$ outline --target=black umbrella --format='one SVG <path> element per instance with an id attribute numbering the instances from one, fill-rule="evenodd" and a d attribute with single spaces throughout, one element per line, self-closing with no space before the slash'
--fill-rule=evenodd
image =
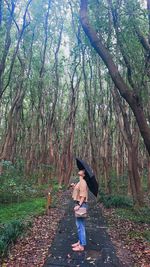
<path id="1" fill-rule="evenodd" d="M 86 181 L 90 191 L 97 197 L 98 191 L 98 184 L 96 180 L 95 176 L 91 168 L 90 167 L 85 161 L 78 158 L 76 158 L 76 160 L 77 166 L 79 170 L 83 170 L 84 168 L 85 172 L 85 176 L 84 178 Z"/>

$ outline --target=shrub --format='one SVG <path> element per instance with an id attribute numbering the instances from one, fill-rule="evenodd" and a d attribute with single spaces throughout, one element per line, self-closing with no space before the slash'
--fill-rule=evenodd
<path id="1" fill-rule="evenodd" d="M 10 203 L 23 201 L 29 198 L 40 196 L 43 196 L 43 194 L 38 186 L 36 187 L 34 183 L 35 183 L 35 181 L 30 179 L 27 180 L 24 176 L 23 169 L 24 163 L 20 161 L 18 161 L 14 164 L 13 165 L 11 161 L 2 161 L 1 160 L 0 165 L 3 166 L 3 172 L 1 176 L 0 174 L 0 203 Z"/>
<path id="2" fill-rule="evenodd" d="M 7 224 L 5 224 L 2 228 L 1 226 L 0 233 L 0 256 L 5 256 L 7 252 L 9 247 L 11 244 L 16 242 L 17 238 L 23 234 L 25 230 L 28 226 L 28 224 L 22 223 L 24 222 L 17 220 L 15 220 Z"/>
<path id="3" fill-rule="evenodd" d="M 136 207 L 128 208 L 125 209 L 121 208 L 117 209 L 117 214 L 123 219 L 127 219 L 133 221 L 137 223 L 145 223 L 150 224 L 150 215 L 149 217 L 150 212 L 150 208 L 145 206 L 146 207 L 142 207 L 136 208 L 138 207 L 134 208 Z"/>
<path id="4" fill-rule="evenodd" d="M 145 230 L 143 233 L 144 238 L 148 241 L 150 242 L 150 230 Z"/>
<path id="5" fill-rule="evenodd" d="M 99 201 L 103 202 L 103 203 L 106 208 L 115 207 L 131 207 L 133 206 L 133 202 L 132 199 L 126 196 L 120 195 L 105 195 L 105 194 L 101 192 L 100 195 Z"/>

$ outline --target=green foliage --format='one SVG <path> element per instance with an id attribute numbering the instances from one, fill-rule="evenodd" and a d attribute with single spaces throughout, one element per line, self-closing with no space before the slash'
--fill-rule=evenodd
<path id="1" fill-rule="evenodd" d="M 29 225 L 19 220 L 13 220 L 13 221 L 7 224 L 0 228 L 0 256 L 5 256 L 8 250 L 9 246 L 13 243 L 15 243 L 18 237 L 22 235 Z"/>
<path id="2" fill-rule="evenodd" d="M 12 198 L 12 199 L 15 198 L 19 199 L 24 190 L 23 185 L 21 184 L 23 176 L 20 165 L 18 162 L 16 162 L 17 168 L 10 161 L 6 161 L 2 160 L 0 164 L 1 165 L 3 169 L 3 173 L 0 177 L 0 190 L 1 202 L 5 202 L 5 200 Z"/>
<path id="3" fill-rule="evenodd" d="M 148 207 L 143 207 L 141 208 L 130 208 L 122 209 L 120 208 L 116 210 L 117 214 L 123 219 L 127 219 L 138 223 L 146 223 L 150 224 L 150 208 Z"/>
<path id="4" fill-rule="evenodd" d="M 148 185 L 147 187 L 148 183 L 148 170 L 149 169 L 145 168 L 143 170 L 143 176 L 141 178 L 143 189 L 146 193 L 148 190 Z"/>
<path id="5" fill-rule="evenodd" d="M 142 238 L 143 240 L 143 237 L 146 241 L 150 242 L 150 231 L 148 230 L 144 230 L 143 232 L 141 228 L 141 231 L 133 230 L 129 231 L 128 236 L 131 238 L 137 239 L 137 240 Z"/>
<path id="6" fill-rule="evenodd" d="M 132 221 L 138 223 L 145 223 L 150 224 L 150 207 L 146 206 L 142 207 L 135 207 L 133 204 L 133 200 L 130 198 L 126 196 L 122 195 L 109 195 L 103 194 L 105 193 L 101 191 L 99 195 L 99 200 L 103 203 L 106 208 L 110 208 L 112 207 L 116 208 L 116 212 L 118 216 L 122 219 L 124 219 Z M 147 240 L 149 237 L 149 232 L 145 234 L 145 239 L 147 234 Z"/>
<path id="7" fill-rule="evenodd" d="M 128 235 L 130 238 L 139 239 L 139 238 L 143 238 L 143 236 L 145 240 L 149 242 L 150 242 L 150 231 L 148 230 L 143 231 L 141 230 L 140 232 L 135 230 L 134 232 L 133 230 L 129 232 Z"/>
<path id="8" fill-rule="evenodd" d="M 55 193 L 59 191 L 59 189 L 65 189 L 65 185 L 61 185 L 61 187 L 56 179 L 52 179 L 51 182 L 52 191 Z"/>
<path id="9" fill-rule="evenodd" d="M 100 192 L 100 195 L 99 200 L 103 203 L 106 208 L 115 207 L 132 207 L 133 205 L 132 199 L 129 198 L 129 197 L 121 195 L 106 195 L 102 192 Z"/>
<path id="10" fill-rule="evenodd" d="M 145 230 L 143 233 L 143 237 L 148 241 L 150 242 L 150 230 Z"/>
<path id="11" fill-rule="evenodd" d="M 52 202 L 51 206 L 52 208 L 56 208 L 57 206 L 58 200 L 56 196 L 54 194 L 52 197 Z"/>
<path id="12" fill-rule="evenodd" d="M 116 170 L 113 170 L 113 168 L 110 172 L 110 174 L 109 174 L 111 178 L 111 186 L 112 194 L 116 194 L 116 193 L 119 188 L 119 193 L 120 195 L 124 195 L 127 194 L 128 182 L 128 174 L 126 170 L 123 175 L 120 175 L 117 179 L 116 176 L 117 178 Z M 119 180 L 119 185 L 118 183 Z"/>
<path id="13" fill-rule="evenodd" d="M 39 214 L 43 214 L 45 210 L 46 204 L 46 198 L 38 198 L 30 200 L 20 203 L 7 204 L 8 205 L 4 204 L 0 205 L 0 223 L 7 223 L 13 220 L 23 219 L 29 216 L 33 216 Z"/>
<path id="14" fill-rule="evenodd" d="M 128 236 L 131 238 L 137 239 L 136 238 L 138 239 L 142 237 L 142 232 L 140 231 L 141 232 L 134 230 L 136 231 L 131 230 L 130 232 L 129 230 Z"/>
<path id="15" fill-rule="evenodd" d="M 21 161 L 17 161 L 14 166 L 10 161 L 2 161 L 1 164 L 3 167 L 3 173 L 0 177 L 0 203 L 9 203 L 25 201 L 25 200 L 30 198 L 41 197 L 45 195 L 45 191 L 50 185 L 56 193 L 59 189 L 59 185 L 56 179 L 51 179 L 48 184 L 39 185 L 38 182 L 38 178 L 39 172 L 38 174 L 34 173 L 31 177 L 27 179 L 24 175 L 24 163 Z M 51 171 L 51 167 L 48 165 L 43 165 L 44 170 L 41 171 L 47 170 Z"/>
<path id="16" fill-rule="evenodd" d="M 12 65 L 12 74 L 10 78 L 10 83 L 3 94 L 1 106 L 0 144 L 3 149 L 7 131 L 11 128 L 14 134 L 10 133 L 12 144 L 11 158 L 15 161 L 15 165 L 8 161 L 2 161 L 4 172 L 0 177 L 0 203 L 18 202 L 36 196 L 42 195 L 47 186 L 38 186 L 39 178 L 46 183 L 51 183 L 48 177 L 49 173 L 53 174 L 56 170 L 57 164 L 56 159 L 69 152 L 70 131 L 74 132 L 73 149 L 73 154 L 81 153 L 90 156 L 90 140 L 92 136 L 93 147 L 102 148 L 105 134 L 105 125 L 109 132 L 112 146 L 112 160 L 116 154 L 116 149 L 118 134 L 117 120 L 110 91 L 112 86 L 107 68 L 91 46 L 89 41 L 79 24 L 79 1 L 51 1 L 47 28 L 45 24 L 47 11 L 47 5 L 43 0 L 32 1 L 27 14 L 26 29 L 23 33 L 17 54 L 13 64 L 12 60 L 19 36 L 16 25 L 18 24 L 21 30 L 23 15 L 26 5 L 26 1 L 20 1 L 14 12 L 12 26 L 10 30 L 11 44 L 6 60 L 4 73 L 1 78 L 3 91 L 9 77 L 9 71 Z M 113 25 L 109 1 L 89 0 L 88 11 L 89 19 L 98 36 L 102 35 L 104 44 L 109 50 L 124 80 L 128 83 L 128 75 L 138 90 L 140 101 L 144 103 L 144 113 L 148 115 L 148 103 L 149 81 L 146 73 L 148 69 L 147 60 L 148 56 L 145 52 L 135 31 L 136 24 L 145 39 L 148 35 L 148 18 L 145 7 L 140 7 L 139 1 L 120 1 L 119 6 L 116 0 L 112 1 L 118 19 L 119 33 L 118 41 Z M 107 196 L 103 199 L 107 206 L 130 206 L 129 201 L 123 195 L 127 193 L 127 175 L 118 178 L 118 185 L 116 181 L 116 175 L 114 171 L 110 172 L 112 193 L 111 197 Z M 9 29 L 8 24 L 10 17 L 9 5 L 5 4 L 3 9 L 2 24 L 0 30 L 0 56 L 2 60 L 5 46 L 6 33 Z M 31 178 L 24 175 L 25 166 L 31 156 L 31 170 L 37 171 Z M 70 121 L 73 117 L 74 112 L 71 108 L 73 101 L 77 109 L 74 131 L 71 127 Z M 54 151 L 54 166 L 48 165 L 51 140 Z M 96 153 L 97 164 L 103 169 L 100 152 Z M 134 121 L 130 109 L 126 108 L 127 116 L 130 122 Z M 125 55 L 129 62 L 127 69 L 120 47 L 123 49 Z M 52 181 L 54 194 L 59 190 L 59 185 Z M 62 39 L 59 41 L 59 33 L 63 23 L 63 30 Z M 24 92 L 21 100 L 13 102 L 19 96 L 19 92 Z M 147 181 L 144 179 L 144 189 L 147 189 Z M 115 196 L 117 188 L 121 196 Z M 84 78 L 83 69 L 87 77 L 87 82 Z M 67 161 L 63 168 L 67 171 Z M 71 95 L 74 90 L 74 95 L 71 101 Z M 14 112 L 11 119 L 10 111 Z M 123 161 L 126 165 L 126 155 Z M 47 47 L 43 47 L 46 40 Z M 89 120 L 89 114 L 91 118 L 92 124 Z M 80 80 L 79 89 L 77 85 Z M 131 122 L 131 131 L 133 126 Z M 58 46 L 60 42 L 60 50 Z"/>

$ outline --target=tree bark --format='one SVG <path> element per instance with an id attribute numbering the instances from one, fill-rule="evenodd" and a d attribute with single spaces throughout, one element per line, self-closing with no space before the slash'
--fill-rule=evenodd
<path id="1" fill-rule="evenodd" d="M 14 159 L 14 153 L 13 153 L 16 140 L 16 136 L 18 125 L 19 120 L 20 122 L 20 114 L 24 97 L 24 93 L 25 93 L 22 89 L 22 87 L 23 81 L 20 85 L 20 90 L 18 90 L 16 97 L 15 97 L 11 108 L 9 113 L 8 122 L 8 129 L 7 131 L 5 140 L 1 154 L 0 159 L 13 161 Z"/>
<path id="2" fill-rule="evenodd" d="M 119 194 L 120 182 L 121 177 L 123 174 L 123 141 L 122 141 L 123 139 L 120 133 L 120 129 L 118 126 L 116 130 L 117 134 L 116 139 L 115 150 L 116 148 L 115 160 L 114 164 L 116 173 L 117 185 L 117 191 Z"/>
<path id="3" fill-rule="evenodd" d="M 77 101 L 76 101 L 78 97 L 78 91 L 81 79 L 81 76 L 78 77 L 76 72 L 77 70 L 77 68 L 80 63 L 79 61 L 75 66 L 71 79 L 71 85 L 70 108 L 69 115 L 64 126 L 64 137 L 63 146 L 62 151 L 63 149 L 62 155 L 60 159 L 59 178 L 59 183 L 61 186 L 64 182 L 64 184 L 68 184 L 70 177 L 72 169 L 73 163 L 73 154 L 72 149 L 73 151 L 73 146 L 75 127 L 75 120 L 77 108 Z M 76 85 L 75 83 L 75 79 L 77 78 Z"/>
<path id="4" fill-rule="evenodd" d="M 109 126 L 105 125 L 104 129 L 104 133 L 103 148 L 104 146 L 103 150 L 102 157 L 104 169 L 104 176 L 105 190 L 106 194 L 111 194 L 111 181 L 110 174 L 109 157 L 109 144 L 108 146 L 109 142 L 109 134 L 108 127 Z"/>
<path id="5" fill-rule="evenodd" d="M 147 176 L 148 180 L 147 186 L 148 190 L 148 193 L 150 193 L 150 157 L 149 156 L 147 157 L 148 165 L 147 163 L 148 167 L 148 178 Z"/>
<path id="6" fill-rule="evenodd" d="M 114 105 L 118 120 L 121 132 L 128 151 L 128 180 L 129 178 L 128 187 L 128 192 L 130 192 L 129 187 L 130 186 L 131 186 L 131 190 L 132 192 L 133 198 L 136 204 L 142 205 L 143 203 L 143 194 L 140 176 L 139 177 L 138 162 L 138 135 L 137 128 L 134 133 L 134 137 L 131 133 L 130 124 L 127 118 L 127 115 L 125 110 L 121 102 L 121 100 L 118 93 L 114 87 L 114 90 L 112 90 L 112 93 L 114 101 Z"/>
<path id="7" fill-rule="evenodd" d="M 83 58 L 82 63 L 82 68 L 84 80 L 84 86 L 85 96 L 87 104 L 87 109 L 86 107 L 88 117 L 88 121 L 89 137 L 90 144 L 91 158 L 91 164 L 94 172 L 96 176 L 98 175 L 96 159 L 96 153 L 95 146 L 96 140 L 95 135 L 96 133 L 94 129 L 94 122 L 95 120 L 94 115 L 94 111 L 93 110 L 95 109 L 94 105 L 91 100 L 91 95 L 90 95 L 92 84 L 91 85 L 92 77 L 92 69 L 90 65 L 91 72 L 90 70 L 90 81 L 88 84 L 87 74 L 86 76 L 85 61 L 85 52 L 82 48 L 82 54 Z"/>

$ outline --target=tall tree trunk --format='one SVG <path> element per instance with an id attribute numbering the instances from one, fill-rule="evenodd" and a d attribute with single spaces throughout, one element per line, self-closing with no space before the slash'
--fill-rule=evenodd
<path id="1" fill-rule="evenodd" d="M 148 165 L 148 178 L 147 176 L 148 180 L 148 185 L 147 186 L 149 194 L 150 192 L 150 157 L 148 155 L 147 159 Z"/>
<path id="2" fill-rule="evenodd" d="M 94 105 L 91 100 L 91 96 L 90 93 L 92 85 L 91 83 L 92 77 L 92 69 L 90 64 L 90 68 L 91 70 L 90 73 L 90 81 L 88 84 L 87 74 L 86 76 L 85 61 L 85 50 L 82 49 L 82 55 L 83 57 L 82 64 L 83 62 L 82 66 L 84 81 L 84 89 L 86 98 L 87 106 L 88 123 L 89 135 L 90 148 L 91 156 L 91 164 L 94 172 L 97 177 L 98 173 L 97 168 L 96 156 L 96 152 L 95 145 L 96 141 L 94 127 L 94 121 L 95 119 L 93 114 L 94 114 L 93 108 L 94 109 L 95 109 Z"/>
<path id="3" fill-rule="evenodd" d="M 141 205 L 143 204 L 143 194 L 142 190 L 141 181 L 139 174 L 138 165 L 138 137 L 137 130 L 135 131 L 135 135 L 131 134 L 130 124 L 127 118 L 127 115 L 125 110 L 121 102 L 121 100 L 118 93 L 114 87 L 114 90 L 112 90 L 112 93 L 114 101 L 114 105 L 118 120 L 121 132 L 128 151 L 128 173 L 129 183 L 128 187 L 130 186 L 131 184 L 131 189 L 134 201 L 138 204 Z M 128 189 L 128 193 L 129 191 L 129 187 Z"/>
<path id="4" fill-rule="evenodd" d="M 102 155 L 104 170 L 104 176 L 105 190 L 106 194 L 111 194 L 111 183 L 110 174 L 109 157 L 109 151 L 108 153 L 109 145 L 108 147 L 109 141 L 109 136 L 107 124 L 104 129 L 104 134 L 103 147 L 103 151 Z"/>
<path id="5" fill-rule="evenodd" d="M 68 118 L 66 120 L 66 125 L 64 125 L 64 133 L 63 152 L 60 161 L 59 182 L 60 185 L 64 183 L 67 184 L 69 181 L 73 164 L 73 151 L 72 153 L 73 148 L 73 144 L 75 128 L 75 120 L 77 108 L 77 106 L 78 92 L 81 79 L 81 76 L 78 77 L 76 72 L 77 70 L 77 68 L 80 62 L 77 62 L 75 66 L 71 79 L 71 83 L 70 110 Z M 77 82 L 76 79 L 76 77 L 77 78 Z M 75 83 L 76 80 L 76 84 Z"/>
<path id="6" fill-rule="evenodd" d="M 117 137 L 116 152 L 116 170 L 117 176 L 118 178 L 122 176 L 123 174 L 123 144 L 121 136 L 120 131 L 118 132 L 117 130 Z"/>

